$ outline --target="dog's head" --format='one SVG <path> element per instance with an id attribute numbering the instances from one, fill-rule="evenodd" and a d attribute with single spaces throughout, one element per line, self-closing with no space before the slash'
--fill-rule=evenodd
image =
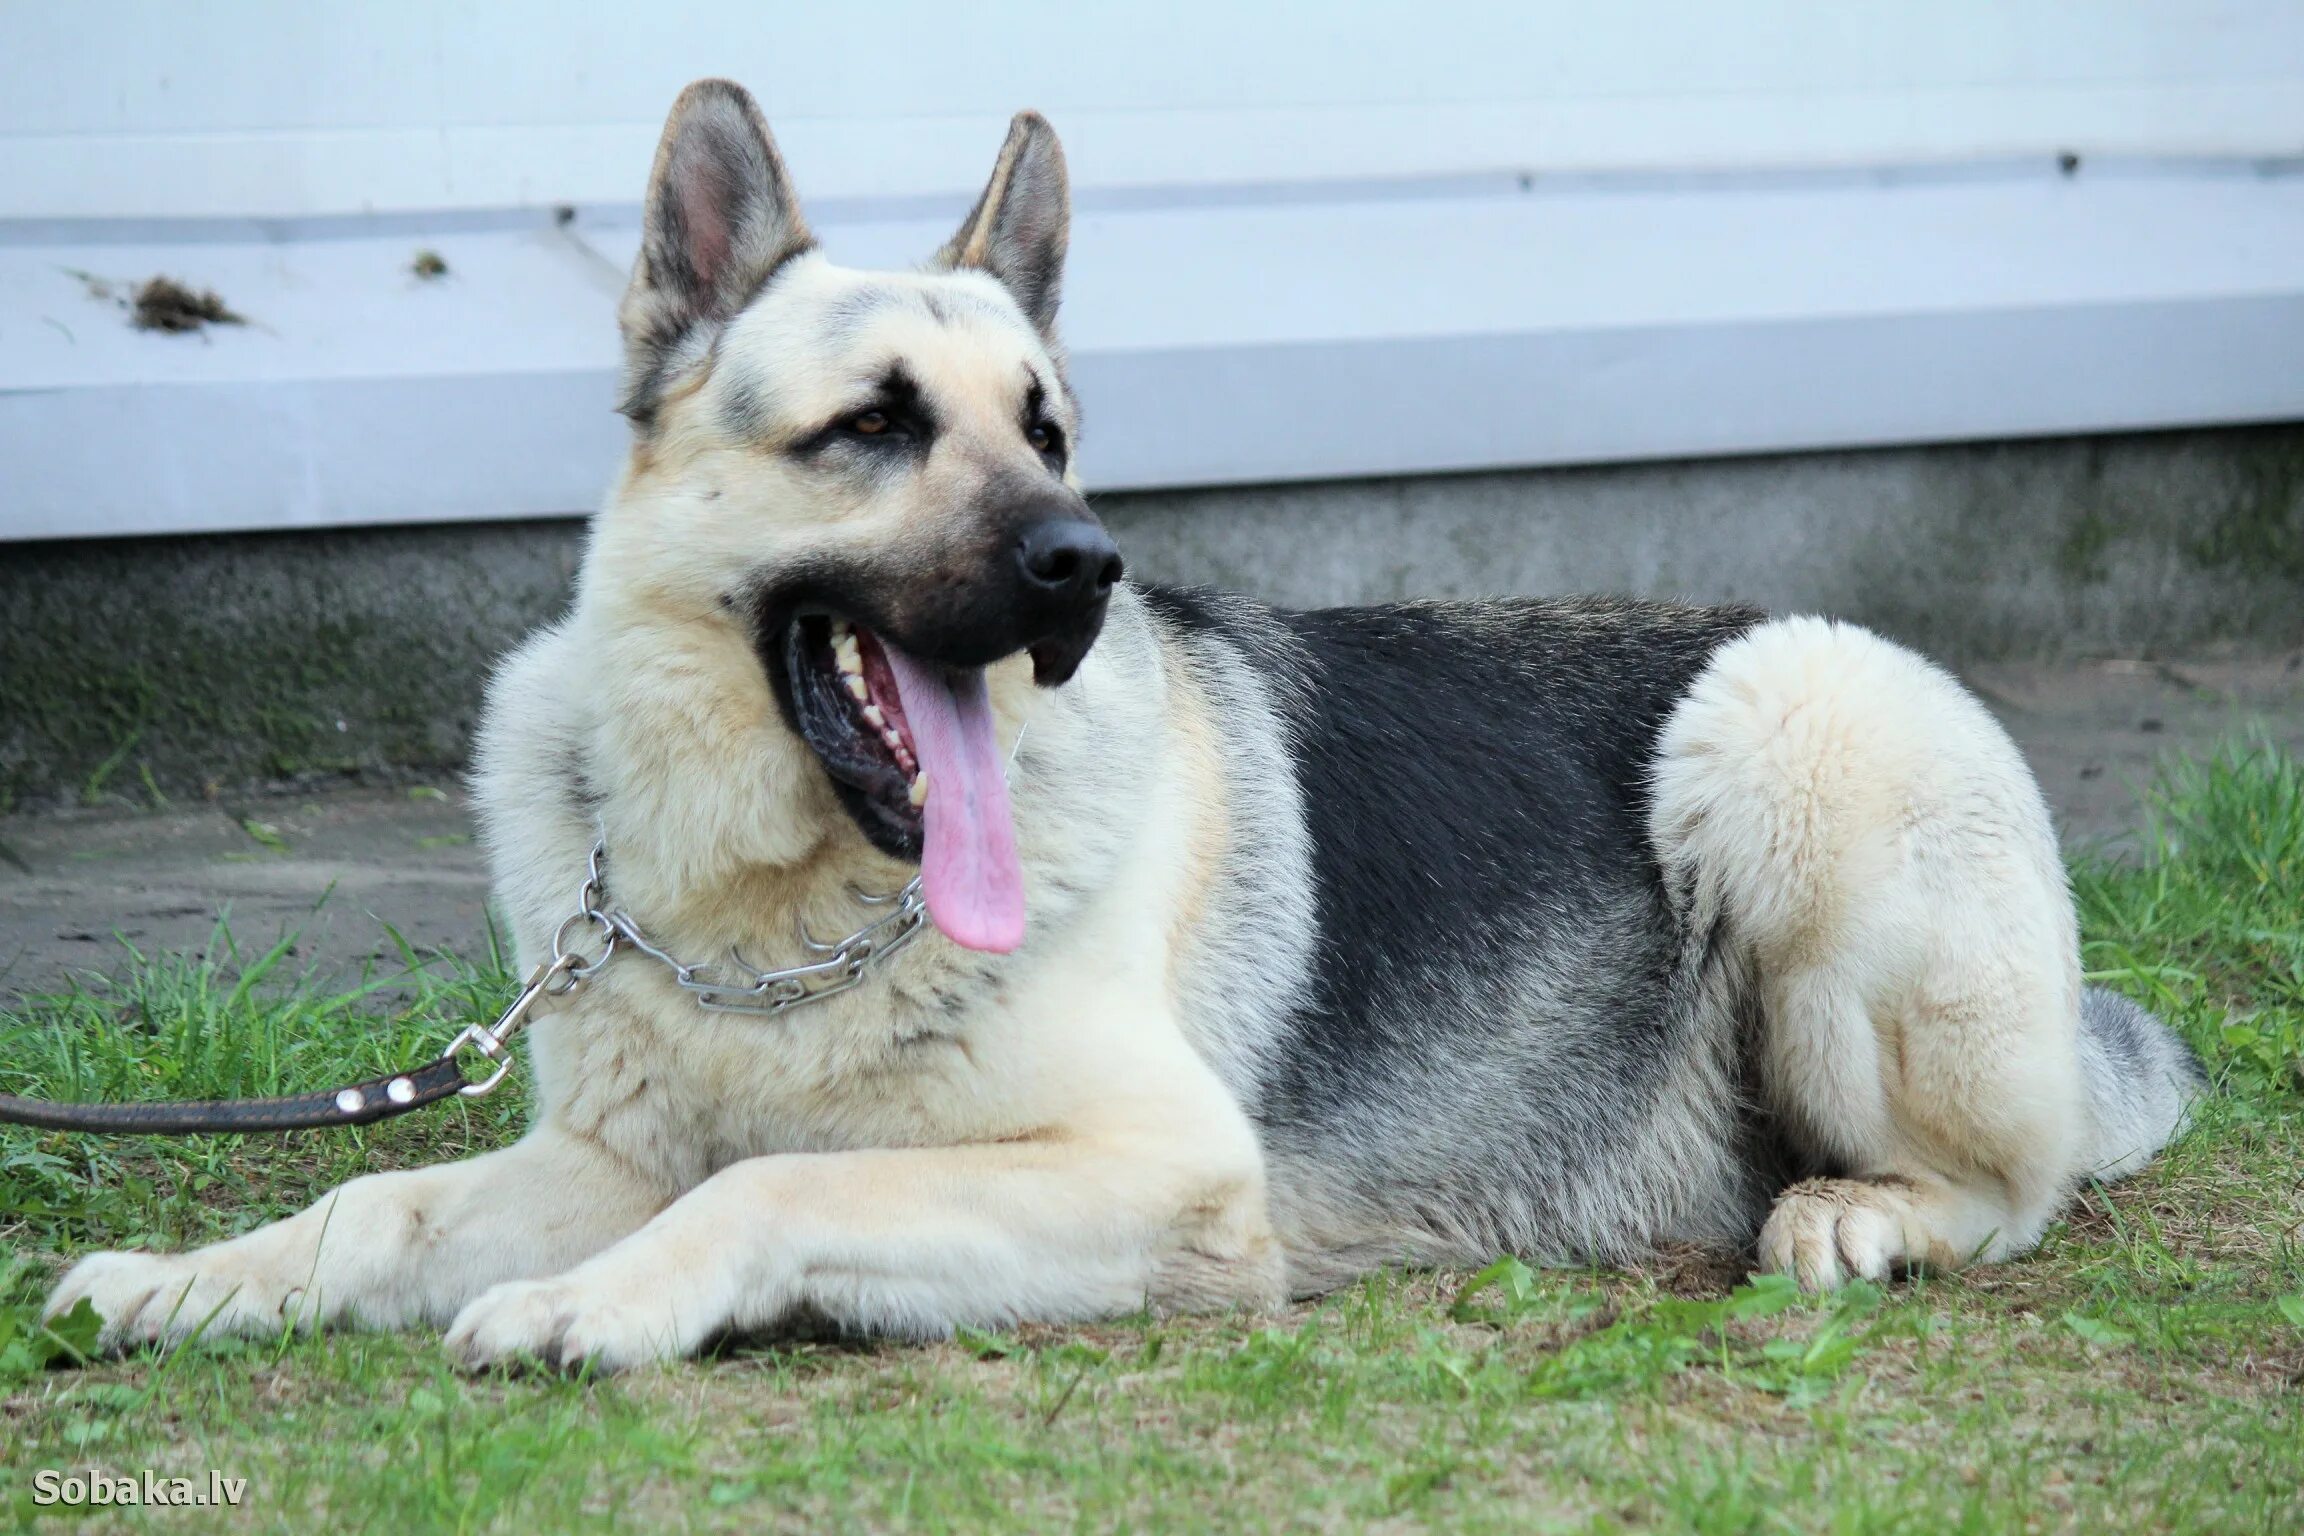
<path id="1" fill-rule="evenodd" d="M 1023 654 L 1042 687 L 1068 681 L 1094 643 L 1122 562 L 1076 488 L 1070 465 L 1077 420 L 1054 330 L 1070 210 L 1061 146 L 1037 114 L 1016 117 L 985 190 L 954 236 L 917 272 L 842 269 L 818 254 L 764 120 L 748 93 L 724 81 L 700 81 L 683 92 L 667 121 L 648 188 L 642 246 L 619 316 L 626 349 L 624 409 L 637 433 L 628 479 L 593 549 L 622 590 L 644 593 L 650 613 L 739 630 L 758 659 L 786 725 L 811 749 L 855 823 L 886 853 L 921 860 L 931 916 L 960 943 L 1012 949 L 1024 928 L 1021 880 L 984 668 Z"/>

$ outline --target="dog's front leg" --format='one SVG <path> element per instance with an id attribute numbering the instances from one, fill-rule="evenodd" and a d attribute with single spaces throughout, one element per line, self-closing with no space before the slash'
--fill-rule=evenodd
<path id="1" fill-rule="evenodd" d="M 718 1334 L 768 1327 L 804 1308 L 849 1329 L 917 1336 L 946 1336 L 957 1326 L 1107 1318 L 1152 1304 L 1197 1307 L 1274 1304 L 1283 1290 L 1281 1257 L 1267 1226 L 1261 1169 L 1252 1156 L 1225 1164 L 1175 1146 L 1085 1142 L 1054 1134 L 1046 1139 L 933 1148 L 759 1157 L 725 1168 L 617 1245 L 559 1278 L 498 1286 L 465 1310 L 448 1333 L 449 1349 L 474 1368 L 522 1357 L 607 1370 L 690 1354 Z"/>
<path id="2" fill-rule="evenodd" d="M 365 1176 L 337 1188 L 300 1214 L 183 1255 L 107 1251 L 84 1258 L 68 1272 L 47 1303 L 52 1316 L 87 1298 L 102 1317 L 104 1347 L 180 1340 L 194 1334 L 257 1336 L 291 1327 L 350 1322 L 385 1328 L 444 1322 L 473 1297 L 504 1279 L 554 1273 L 576 1263 L 640 1226 L 670 1199 L 597 1144 L 545 1124 L 513 1146 L 458 1163 Z"/>

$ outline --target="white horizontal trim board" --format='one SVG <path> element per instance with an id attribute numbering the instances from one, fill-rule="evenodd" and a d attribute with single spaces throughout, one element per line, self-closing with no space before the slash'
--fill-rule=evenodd
<path id="1" fill-rule="evenodd" d="M 1103 489 L 1302 479 L 2304 418 L 2304 178 L 2201 169 L 1752 184 L 1693 182 L 1155 206 L 1085 213 L 1075 234 L 1065 323 L 1088 416 L 1082 473 Z M 23 539 L 559 515 L 594 507 L 621 454 L 613 307 L 636 239 L 631 224 L 587 216 L 576 223 L 264 241 L 178 237 L 165 244 L 0 242 L 0 538 Z M 128 282 L 160 271 L 215 289 L 253 323 L 190 337 L 140 333 L 86 292 L 75 270 Z M 827 225 L 830 254 L 860 264 L 909 263 L 939 243 L 949 219 L 883 218 Z M 419 244 L 444 255 L 451 275 L 427 284 L 407 271 Z"/>
<path id="2" fill-rule="evenodd" d="M 2293 80 L 1997 87 L 1688 99 L 1683 97 L 1135 111 L 1074 107 L 1055 124 L 1090 188 L 1205 186 L 1510 172 L 1572 174 L 1951 163 L 2022 156 L 2281 156 L 2304 149 L 2304 72 Z M 656 117 L 572 125 L 476 124 L 285 132 L 0 136 L 0 218 L 269 216 L 620 203 L 645 181 L 662 122 Z M 967 115 L 862 119 L 779 116 L 773 130 L 806 190 L 818 198 L 899 198 L 958 193 L 980 182 L 1011 115 L 1005 106 Z"/>
<path id="3" fill-rule="evenodd" d="M 2304 8 L 2291 1 L 1910 0 L 1888 5 L 1831 0 L 1333 0 L 1317 7 L 1196 0 L 1141 5 L 881 0 L 869 8 L 721 0 L 574 7 L 551 0 L 393 0 L 389 5 L 277 0 L 74 0 L 0 5 L 0 218 L 292 216 L 626 201 L 641 184 L 666 106 L 684 82 L 709 73 L 743 80 L 764 103 L 804 188 L 817 197 L 887 197 L 972 191 L 1011 111 L 1039 107 L 1064 133 L 1083 186 L 1134 187 L 1392 176 L 1954 162 L 2025 154 L 2283 156 L 2304 147 Z"/>

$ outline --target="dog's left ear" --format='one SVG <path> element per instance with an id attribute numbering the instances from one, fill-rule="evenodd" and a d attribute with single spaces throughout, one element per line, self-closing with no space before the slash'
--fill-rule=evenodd
<path id="1" fill-rule="evenodd" d="M 987 186 L 955 235 L 936 255 L 937 266 L 982 269 L 1001 281 L 1044 337 L 1053 338 L 1068 238 L 1069 214 L 1068 180 L 1062 148 L 1052 127 L 1037 112 L 1025 111 L 1015 116 Z"/>

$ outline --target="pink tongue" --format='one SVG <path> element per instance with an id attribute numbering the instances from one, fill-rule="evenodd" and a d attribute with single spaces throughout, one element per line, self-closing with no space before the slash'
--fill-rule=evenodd
<path id="1" fill-rule="evenodd" d="M 883 642 L 883 649 L 896 679 L 905 723 L 927 779 L 923 891 L 930 918 L 954 942 L 973 949 L 1005 953 L 1020 945 L 1025 931 L 1024 893 L 1005 776 L 983 670 L 951 672 L 930 668 Z"/>

